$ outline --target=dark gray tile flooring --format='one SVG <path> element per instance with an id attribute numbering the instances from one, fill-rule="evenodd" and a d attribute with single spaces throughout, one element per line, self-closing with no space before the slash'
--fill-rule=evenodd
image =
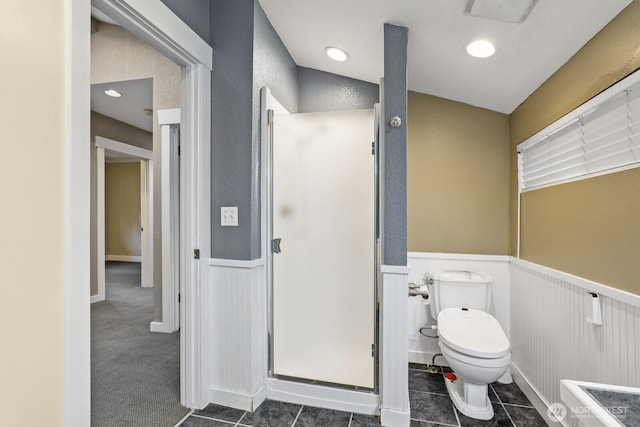
<path id="1" fill-rule="evenodd" d="M 447 426 L 464 427 L 468 426 L 479 427 L 540 427 L 548 425 L 515 383 L 507 385 L 496 383 L 489 385 L 489 395 L 495 414 L 492 420 L 482 421 L 466 417 L 456 410 L 448 395 L 443 375 L 449 368 L 428 369 L 425 365 L 409 364 L 409 390 L 411 414 L 411 427 L 428 427 Z M 244 411 L 211 404 L 202 410 L 195 411 L 178 426 L 185 427 L 249 427 L 380 427 L 377 417 L 268 400 L 252 413 Z"/>

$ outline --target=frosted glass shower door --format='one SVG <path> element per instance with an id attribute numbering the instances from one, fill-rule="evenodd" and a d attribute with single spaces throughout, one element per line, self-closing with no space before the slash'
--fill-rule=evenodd
<path id="1" fill-rule="evenodd" d="M 273 321 L 272 338 L 272 368 L 275 375 L 370 388 L 374 388 L 374 359 L 371 353 L 375 330 L 374 309 L 375 287 L 374 281 L 375 251 L 374 157 L 371 151 L 373 137 L 373 110 L 350 111 L 276 116 L 274 120 L 272 154 L 272 238 L 281 240 L 279 253 L 273 253 L 272 310 Z"/>

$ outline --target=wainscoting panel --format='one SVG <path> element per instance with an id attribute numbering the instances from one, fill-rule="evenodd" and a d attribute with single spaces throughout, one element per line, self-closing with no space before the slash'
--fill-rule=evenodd
<path id="1" fill-rule="evenodd" d="M 409 282 L 422 286 L 424 274 L 428 271 L 449 270 L 467 270 L 488 274 L 493 277 L 492 293 L 493 304 L 491 310 L 508 337 L 510 336 L 510 297 L 509 274 L 509 256 L 462 254 L 426 253 L 408 252 L 408 263 L 410 268 Z M 416 333 L 420 326 L 429 326 L 437 324 L 430 314 L 430 308 L 426 306 L 418 299 L 410 298 L 409 303 L 409 362 L 430 364 L 434 355 L 440 352 L 437 339 L 429 338 Z M 445 364 L 443 357 L 439 357 L 434 361 L 438 364 Z M 433 330 L 425 332 L 434 336 L 438 333 Z"/>
<path id="2" fill-rule="evenodd" d="M 381 265 L 382 279 L 381 287 L 380 338 L 379 347 L 381 368 L 380 387 L 381 406 L 380 411 L 382 425 L 392 427 L 408 427 L 410 422 L 409 396 L 408 392 L 407 351 L 407 316 L 400 313 L 407 313 L 407 281 L 408 267 L 402 266 L 391 266 Z"/>
<path id="3" fill-rule="evenodd" d="M 209 343 L 209 354 L 206 360 L 209 366 L 210 402 L 250 411 L 257 407 L 265 397 L 264 383 L 267 369 L 267 311 L 265 274 L 263 262 L 231 260 L 211 260 L 210 280 L 208 296 L 209 324 L 204 327 L 203 335 Z"/>
<path id="4" fill-rule="evenodd" d="M 636 387 L 640 385 L 640 297 L 522 260 L 511 259 L 511 327 L 512 363 L 528 384 L 547 406 L 555 402 L 560 402 L 560 379 L 568 379 Z M 600 293 L 603 321 L 602 327 L 587 322 L 586 318 L 590 310 L 588 291 Z"/>

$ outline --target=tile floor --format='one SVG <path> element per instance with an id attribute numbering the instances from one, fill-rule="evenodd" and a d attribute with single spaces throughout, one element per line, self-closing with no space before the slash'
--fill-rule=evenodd
<path id="1" fill-rule="evenodd" d="M 469 418 L 458 412 L 454 407 L 447 392 L 441 367 L 436 373 L 427 372 L 425 365 L 411 364 L 409 370 L 409 381 L 411 416 L 411 427 L 464 426 L 504 426 L 531 427 L 546 426 L 546 423 L 515 383 L 508 385 L 495 383 L 490 386 L 490 399 L 494 408 L 495 415 L 492 420 L 482 421 Z M 374 427 L 380 425 L 376 417 L 267 400 L 253 413 L 211 404 L 202 410 L 194 411 L 178 425 L 182 427 L 220 427 L 243 426 L 278 427 Z"/>

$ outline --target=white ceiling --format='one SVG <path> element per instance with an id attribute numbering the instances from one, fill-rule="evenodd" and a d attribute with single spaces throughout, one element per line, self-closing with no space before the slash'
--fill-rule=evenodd
<path id="1" fill-rule="evenodd" d="M 409 30 L 408 63 L 409 89 L 509 114 L 628 4 L 632 0 L 539 0 L 524 23 L 518 24 L 464 15 L 466 0 L 259 0 L 271 22 L 298 65 L 312 68 L 371 82 L 378 83 L 383 74 L 383 23 L 406 26 Z M 466 44 L 478 38 L 488 39 L 496 45 L 496 55 L 487 59 L 472 58 L 464 52 Z M 350 60 L 343 63 L 332 62 L 324 53 L 325 46 L 339 46 L 350 54 Z"/>
<path id="2" fill-rule="evenodd" d="M 143 109 L 153 109 L 153 87 L 152 78 L 144 79 L 104 83 L 91 85 L 91 110 L 149 132 L 153 132 L 153 126 L 152 117 L 146 114 Z M 115 89 L 123 95 L 119 98 L 110 97 L 103 92 L 109 89 Z"/>

